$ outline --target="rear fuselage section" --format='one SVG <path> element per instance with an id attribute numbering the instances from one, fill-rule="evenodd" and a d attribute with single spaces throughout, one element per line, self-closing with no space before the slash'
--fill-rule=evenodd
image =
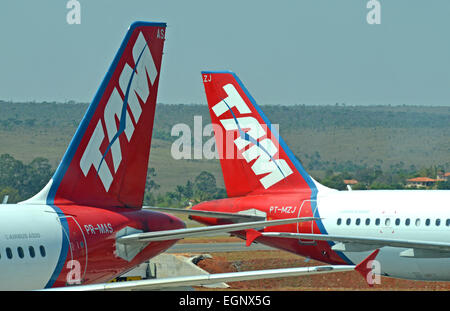
<path id="1" fill-rule="evenodd" d="M 132 247 L 115 243 L 118 237 L 133 233 L 183 228 L 185 224 L 176 218 L 166 214 L 136 209 L 114 208 L 99 208 L 69 205 L 57 208 L 49 205 L 12 205 L 0 205 L 0 276 L 1 274 L 0 290 L 24 290 L 103 282 L 108 281 L 132 268 L 142 262 L 164 251 L 174 244 L 177 240 L 156 242 Z"/>
<path id="2" fill-rule="evenodd" d="M 201 203 L 193 208 L 197 209 L 237 213 L 254 209 L 269 220 L 278 219 L 315 216 L 317 220 L 288 225 L 263 228 L 265 232 L 280 232 L 309 233 L 406 240 L 437 242 L 450 242 L 450 191 L 393 190 L 353 191 L 341 191 L 329 190 L 321 192 L 313 199 L 307 193 L 297 192 L 239 197 Z M 382 247 L 377 259 L 380 263 L 382 275 L 408 279 L 425 280 L 450 280 L 450 259 L 444 254 L 429 255 L 428 258 L 413 258 L 399 256 L 407 248 Z M 356 264 L 368 256 L 372 250 L 345 252 L 332 250 L 333 242 L 303 240 L 269 237 L 260 237 L 255 241 L 330 264 Z M 208 218 L 192 217 L 196 220 L 208 224 L 218 224 L 220 220 Z M 237 232 L 238 236 L 245 237 L 245 232 Z"/>

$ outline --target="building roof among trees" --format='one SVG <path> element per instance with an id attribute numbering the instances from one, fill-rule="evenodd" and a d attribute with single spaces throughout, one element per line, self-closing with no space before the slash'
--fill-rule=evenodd
<path id="1" fill-rule="evenodd" d="M 435 182 L 438 180 L 426 177 L 417 177 L 415 178 L 409 179 L 406 181 L 413 182 Z"/>

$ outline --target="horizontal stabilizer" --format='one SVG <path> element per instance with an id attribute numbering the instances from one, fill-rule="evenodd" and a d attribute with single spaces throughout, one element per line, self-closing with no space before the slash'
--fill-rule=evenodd
<path id="1" fill-rule="evenodd" d="M 318 220 L 320 218 L 308 217 L 304 217 L 302 218 L 295 218 L 278 220 L 250 222 L 244 223 L 221 225 L 206 227 L 201 227 L 181 229 L 149 232 L 132 234 L 118 238 L 116 242 L 125 244 L 134 243 L 141 243 L 153 241 L 160 241 L 180 239 L 191 237 L 205 236 L 209 234 L 226 233 L 249 229 L 261 229 L 265 227 L 272 226 L 281 225 Z"/>
<path id="2" fill-rule="evenodd" d="M 260 221 L 265 220 L 265 217 L 253 215 L 234 213 L 221 212 L 207 211 L 187 209 L 182 209 L 161 207 L 145 206 L 141 208 L 144 209 L 156 211 L 169 213 L 173 213 L 186 214 L 190 216 L 195 216 L 216 218 L 233 220 L 233 222 L 252 221 Z"/>
<path id="3" fill-rule="evenodd" d="M 262 235 L 262 233 L 254 229 L 247 229 L 246 232 L 246 246 L 248 247 L 252 244 L 254 240 Z"/>

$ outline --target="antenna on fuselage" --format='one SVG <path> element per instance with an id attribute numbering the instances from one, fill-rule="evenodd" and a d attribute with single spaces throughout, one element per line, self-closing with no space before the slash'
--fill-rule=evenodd
<path id="1" fill-rule="evenodd" d="M 3 199 L 2 204 L 7 204 L 9 197 L 9 195 L 5 195 Z"/>

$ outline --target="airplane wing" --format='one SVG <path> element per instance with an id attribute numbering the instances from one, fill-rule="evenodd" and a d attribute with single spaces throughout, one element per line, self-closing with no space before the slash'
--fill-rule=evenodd
<path id="1" fill-rule="evenodd" d="M 163 207 L 143 206 L 142 209 L 144 209 L 162 212 L 173 213 L 185 214 L 190 215 L 204 217 L 208 217 L 225 219 L 229 219 L 235 222 L 250 221 L 265 220 L 265 217 L 256 215 L 236 213 L 219 212 L 209 211 L 205 211 L 188 209 L 170 208 Z"/>
<path id="2" fill-rule="evenodd" d="M 132 281 L 73 286 L 48 289 L 44 291 L 103 291 L 126 290 L 151 290 L 174 287 L 185 286 L 196 286 L 226 282 L 244 281 L 262 279 L 298 276 L 304 276 L 328 273 L 344 272 L 355 270 L 359 272 L 365 279 L 370 287 L 373 285 L 368 275 L 372 270 L 371 261 L 374 260 L 378 253 L 378 249 L 357 265 L 333 265 L 304 267 L 277 269 L 261 270 L 241 272 L 223 273 L 216 274 L 200 275 L 155 279 Z"/>
<path id="3" fill-rule="evenodd" d="M 123 244 L 127 244 L 144 243 L 154 241 L 172 240 L 185 238 L 189 237 L 204 236 L 208 234 L 226 233 L 243 230 L 252 229 L 261 229 L 268 226 L 272 226 L 317 220 L 319 218 L 309 217 L 304 217 L 300 218 L 295 218 L 278 220 L 249 222 L 233 224 L 209 226 L 210 227 L 200 227 L 180 229 L 137 233 L 118 237 L 116 241 Z"/>
<path id="4" fill-rule="evenodd" d="M 424 257 L 428 258 L 441 257 L 450 257 L 450 243 L 440 242 L 432 242 L 416 240 L 387 239 L 383 238 L 373 238 L 338 235 L 308 234 L 281 232 L 260 232 L 249 227 L 246 231 L 247 246 L 249 246 L 254 240 L 260 236 L 273 237 L 290 238 L 310 240 L 316 240 L 337 242 L 331 249 L 338 251 L 357 252 L 368 251 L 387 246 L 402 248 L 406 248 L 406 250 L 401 252 L 399 256 L 406 257 Z M 173 213 L 181 213 L 198 216 L 230 219 L 237 222 L 252 219 L 256 220 L 264 217 L 253 215 L 248 215 L 232 213 L 202 211 L 187 209 L 179 209 L 155 207 L 143 207 L 148 209 Z"/>
<path id="5" fill-rule="evenodd" d="M 293 233 L 283 232 L 260 232 L 256 233 L 252 230 L 252 240 L 260 236 L 269 237 L 289 238 L 311 240 L 328 241 L 339 242 L 331 247 L 334 250 L 339 251 L 356 252 L 373 250 L 374 249 L 388 246 L 402 248 L 407 248 L 407 250 L 401 252 L 400 256 L 404 257 L 427 258 L 450 257 L 450 243 L 440 242 L 432 242 L 416 240 L 391 239 L 379 238 L 361 237 L 338 235 L 312 234 Z"/>

